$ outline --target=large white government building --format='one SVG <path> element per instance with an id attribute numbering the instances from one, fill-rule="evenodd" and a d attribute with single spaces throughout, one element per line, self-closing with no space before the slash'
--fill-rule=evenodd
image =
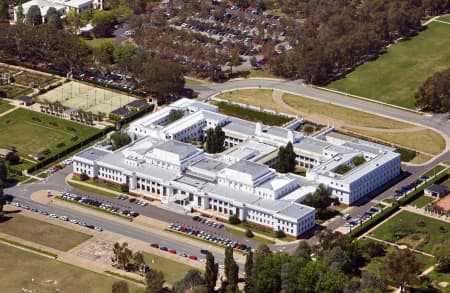
<path id="1" fill-rule="evenodd" d="M 328 128 L 312 136 L 306 136 L 287 127 L 267 126 L 220 114 L 216 106 L 188 99 L 181 100 L 131 123 L 127 131 L 133 139 L 132 143 L 115 151 L 110 151 L 97 146 L 90 147 L 74 156 L 73 173 L 78 174 L 85 173 L 90 177 L 121 184 L 128 183 L 132 194 L 160 200 L 164 204 L 178 204 L 186 210 L 194 210 L 220 218 L 227 219 L 229 215 L 237 215 L 241 220 L 283 231 L 288 235 L 297 237 L 315 226 L 315 210 L 301 203 L 305 197 L 313 192 L 320 183 L 326 185 L 333 197 L 346 204 L 351 204 L 400 174 L 400 156 L 391 148 L 361 140 L 341 137 Z M 276 161 L 278 148 L 289 142 L 293 144 L 298 165 L 307 168 L 306 177 L 290 174 L 281 174 L 272 169 Z M 206 129 L 220 125 L 225 133 L 226 150 L 219 154 L 206 154 L 192 142 L 204 141 Z M 181 110 L 185 116 L 169 124 L 170 110 Z M 347 165 L 347 170 L 343 175 L 336 172 L 343 165 Z M 360 164 L 355 164 L 357 157 Z"/>

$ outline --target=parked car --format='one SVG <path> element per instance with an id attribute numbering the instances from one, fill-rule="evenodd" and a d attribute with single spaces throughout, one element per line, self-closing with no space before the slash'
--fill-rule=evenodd
<path id="1" fill-rule="evenodd" d="M 190 255 L 188 258 L 192 260 L 197 260 L 198 258 L 198 257 L 194 255 Z"/>
<path id="2" fill-rule="evenodd" d="M 151 242 L 150 247 L 156 248 L 159 248 L 159 245 L 156 243 L 152 243 Z"/>
<path id="3" fill-rule="evenodd" d="M 168 251 L 168 248 L 164 246 L 158 248 L 163 251 Z"/>

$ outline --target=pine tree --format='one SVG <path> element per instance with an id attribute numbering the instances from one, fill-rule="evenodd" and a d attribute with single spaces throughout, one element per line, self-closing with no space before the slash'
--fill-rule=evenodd
<path id="1" fill-rule="evenodd" d="M 296 155 L 294 151 L 293 146 L 291 142 L 288 142 L 288 143 L 285 148 L 284 152 L 285 160 L 285 168 L 286 172 L 294 172 L 296 164 L 295 158 L 296 160 Z"/>
<path id="2" fill-rule="evenodd" d="M 29 8 L 25 19 L 27 24 L 33 25 L 33 26 L 42 24 L 42 17 L 41 12 L 39 7 L 40 6 L 34 5 Z"/>
<path id="3" fill-rule="evenodd" d="M 237 290 L 239 267 L 236 262 L 232 258 L 230 265 L 229 271 L 228 272 L 229 276 L 227 279 L 228 283 L 227 288 L 227 293 L 232 293 L 237 292 Z"/>
<path id="4" fill-rule="evenodd" d="M 206 256 L 205 278 L 205 280 L 208 293 L 209 292 L 213 292 L 216 285 L 218 273 L 218 268 L 215 262 L 214 256 L 209 252 Z"/>
<path id="5" fill-rule="evenodd" d="M 57 29 L 62 29 L 63 27 L 62 21 L 60 16 L 57 11 L 54 7 L 50 7 L 47 12 L 47 22 L 50 26 L 51 25 Z"/>
<path id="6" fill-rule="evenodd" d="M 285 149 L 282 145 L 279 149 L 276 164 L 276 168 L 275 166 L 276 171 L 281 173 L 285 173 L 285 157 L 286 159 L 285 152 L 286 154 Z"/>
<path id="7" fill-rule="evenodd" d="M 212 128 L 208 128 L 206 132 L 205 149 L 206 152 L 209 153 L 213 153 L 214 148 L 213 143 L 214 130 Z"/>
<path id="8" fill-rule="evenodd" d="M 8 2 L 7 0 L 0 0 L 0 22 L 6 21 L 5 22 L 9 20 Z"/>
<path id="9" fill-rule="evenodd" d="M 232 266 L 234 261 L 233 254 L 233 248 L 227 246 L 225 249 L 225 256 L 224 263 L 225 269 L 224 267 L 225 273 L 225 275 L 228 281 L 230 278 L 230 274 L 232 271 Z"/>
<path id="10" fill-rule="evenodd" d="M 244 266 L 245 274 L 245 291 L 250 291 L 249 288 L 249 279 L 250 279 L 252 275 L 253 265 L 253 252 L 251 251 L 249 251 L 246 257 L 245 268 Z"/>
<path id="11" fill-rule="evenodd" d="M 225 140 L 225 134 L 220 125 L 219 124 L 215 127 L 214 131 L 216 138 L 216 152 L 220 152 L 223 151 L 224 144 Z"/>
<path id="12" fill-rule="evenodd" d="M 17 21 L 15 22 L 19 23 L 23 23 L 25 17 L 23 11 L 22 1 L 19 1 L 18 9 L 16 15 Z"/>

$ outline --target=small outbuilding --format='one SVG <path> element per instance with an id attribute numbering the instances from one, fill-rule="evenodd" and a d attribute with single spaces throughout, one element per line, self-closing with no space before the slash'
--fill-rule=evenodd
<path id="1" fill-rule="evenodd" d="M 434 184 L 425 189 L 424 192 L 427 195 L 435 197 L 441 198 L 447 195 L 448 193 L 448 187 L 446 186 Z"/>
<path id="2" fill-rule="evenodd" d="M 20 100 L 22 105 L 29 106 L 30 106 L 35 103 L 34 102 L 32 98 L 28 96 L 22 96 L 18 99 Z"/>
<path id="3" fill-rule="evenodd" d="M 137 99 L 125 105 L 125 107 L 131 110 L 135 109 L 136 111 L 140 111 L 149 107 L 149 105 L 147 102 L 147 101 L 141 99 Z"/>
<path id="4" fill-rule="evenodd" d="M 121 119 L 125 118 L 132 114 L 132 111 L 129 109 L 125 107 L 120 107 L 111 112 L 111 114 L 113 114 L 117 115 L 121 117 Z"/>

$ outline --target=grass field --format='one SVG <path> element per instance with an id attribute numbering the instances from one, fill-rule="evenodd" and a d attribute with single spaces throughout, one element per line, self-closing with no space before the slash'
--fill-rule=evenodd
<path id="1" fill-rule="evenodd" d="M 144 252 L 144 258 L 146 262 L 150 267 L 151 269 L 155 269 L 163 272 L 165 279 L 168 283 L 173 284 L 177 281 L 183 278 L 188 271 L 194 267 L 192 267 L 163 257 L 150 253 Z"/>
<path id="2" fill-rule="evenodd" d="M 341 121 L 349 125 L 354 125 L 364 127 L 391 129 L 399 129 L 412 127 L 412 125 L 398 121 L 360 111 L 357 111 L 352 109 L 314 100 L 299 96 L 290 94 L 285 94 L 283 97 L 284 102 L 297 109 L 312 114 L 317 114 L 327 116 L 333 119 Z"/>
<path id="3" fill-rule="evenodd" d="M 391 219 L 380 226 L 372 232 L 372 236 L 379 239 L 394 242 L 400 244 L 405 244 L 412 248 L 433 254 L 437 245 L 449 237 L 450 224 L 448 223 L 410 212 L 402 211 Z M 424 222 L 426 226 L 419 226 L 418 223 Z M 447 232 L 441 231 L 440 227 L 447 230 Z"/>
<path id="4" fill-rule="evenodd" d="M 443 293 L 449 293 L 450 291 L 450 287 L 448 286 L 445 288 L 442 287 L 438 284 L 441 282 L 445 282 L 450 283 L 450 273 L 440 273 L 435 271 L 431 271 L 427 276 L 432 280 L 433 280 L 433 285 L 437 288 L 441 289 Z"/>
<path id="5" fill-rule="evenodd" d="M 450 15 L 446 15 L 439 17 L 438 20 L 449 22 L 450 22 Z"/>
<path id="6" fill-rule="evenodd" d="M 409 163 L 416 164 L 421 164 L 426 162 L 430 160 L 432 157 L 428 155 L 422 154 L 424 153 L 419 153 L 419 154 L 415 156 L 412 160 L 409 161 Z"/>
<path id="7" fill-rule="evenodd" d="M 235 102 L 247 104 L 263 108 L 270 109 L 280 112 L 282 109 L 275 104 L 272 100 L 272 90 L 262 89 L 244 89 L 240 90 L 232 91 L 223 93 L 217 96 L 219 98 L 224 99 Z"/>
<path id="8" fill-rule="evenodd" d="M 425 80 L 435 72 L 443 70 L 450 66 L 450 56 L 449 52 L 450 44 L 450 38 L 442 36 L 450 35 L 450 25 L 437 22 L 433 22 L 428 25 L 427 29 L 421 32 L 416 36 L 409 40 L 401 41 L 389 47 L 386 53 L 380 56 L 376 60 L 367 62 L 357 68 L 345 77 L 330 84 L 328 88 L 336 89 L 342 91 L 395 105 L 412 109 L 415 109 L 414 101 L 415 103 L 414 95 Z M 447 19 L 448 16 L 442 19 Z"/>
<path id="9" fill-rule="evenodd" d="M 21 96 L 30 94 L 32 91 L 32 89 L 29 89 L 15 85 L 11 84 L 7 84 L 9 85 L 0 85 L 0 91 L 2 91 L 6 93 L 6 97 L 12 99 L 17 98 Z"/>
<path id="10" fill-rule="evenodd" d="M 423 195 L 419 197 L 409 204 L 411 205 L 411 206 L 419 208 L 423 208 L 424 207 L 428 204 L 434 201 L 436 199 L 428 196 Z"/>
<path id="11" fill-rule="evenodd" d="M 249 238 L 249 239 L 265 244 L 272 245 L 270 244 L 275 244 L 275 242 L 266 238 L 255 235 L 251 238 Z M 226 226 L 225 229 L 228 232 L 233 234 L 245 238 L 243 239 L 247 238 L 246 236 L 246 232 Z"/>
<path id="12" fill-rule="evenodd" d="M 267 113 L 238 106 L 223 102 L 220 102 L 216 104 L 219 108 L 219 112 L 227 115 L 239 118 L 246 120 L 257 122 L 261 122 L 266 125 L 271 125 L 280 126 L 294 119 L 283 116 Z"/>
<path id="13" fill-rule="evenodd" d="M 100 130 L 66 120 L 43 114 L 34 111 L 23 109 L 18 109 L 0 118 L 0 147 L 16 146 L 19 155 L 26 157 L 29 154 L 33 154 L 37 152 L 42 152 L 44 156 L 56 154 L 72 145 L 81 141 L 87 137 L 92 136 Z M 43 151 L 49 150 L 48 155 Z"/>
<path id="14" fill-rule="evenodd" d="M 0 244 L 0 250 L 1 254 L 0 261 L 0 271 L 3 271 L 0 275 L 0 281 L 2 284 L 2 292 L 26 292 L 21 289 L 33 290 L 27 292 L 54 292 L 77 293 L 81 292 L 86 293 L 111 292 L 111 288 L 116 279 L 96 273 L 41 256 L 12 247 Z M 135 293 L 144 293 L 144 288 L 129 283 L 130 292 Z"/>
<path id="15" fill-rule="evenodd" d="M 423 174 L 426 176 L 433 176 L 446 168 L 447 167 L 440 165 L 438 165 L 429 170 L 425 173 Z"/>
<path id="16" fill-rule="evenodd" d="M 91 235 L 86 234 L 55 225 L 18 214 L 8 214 L 7 219 L 0 222 L 0 232 L 14 236 L 59 250 L 66 251 L 76 246 L 90 238 Z"/>
<path id="17" fill-rule="evenodd" d="M 403 146 L 404 147 L 434 155 L 437 155 L 445 149 L 445 141 L 443 137 L 438 133 L 428 129 L 410 132 L 395 132 L 390 133 L 388 132 L 372 131 L 357 129 L 349 127 L 344 127 L 344 128 L 353 132 L 381 140 Z"/>
<path id="18" fill-rule="evenodd" d="M 0 114 L 4 112 L 8 111 L 8 110 L 13 108 L 13 106 L 8 103 L 8 102 L 0 100 Z"/>
<path id="19" fill-rule="evenodd" d="M 99 47 L 103 45 L 101 44 L 108 43 L 115 44 L 114 39 L 115 38 L 95 38 L 91 40 L 83 40 L 89 47 L 94 48 L 101 48 Z"/>
<path id="20" fill-rule="evenodd" d="M 93 86 L 83 83 L 70 81 L 72 82 L 65 83 L 61 86 L 39 96 L 38 99 L 44 101 L 54 102 L 58 101 L 65 106 L 70 108 L 81 109 L 85 111 L 95 113 L 102 112 L 107 114 L 116 109 L 136 99 L 131 96 L 113 91 Z"/>

